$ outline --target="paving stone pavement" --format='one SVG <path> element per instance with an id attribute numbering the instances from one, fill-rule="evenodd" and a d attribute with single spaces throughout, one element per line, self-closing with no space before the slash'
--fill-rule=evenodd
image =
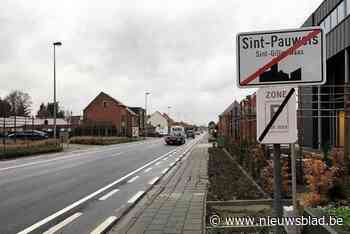
<path id="1" fill-rule="evenodd" d="M 208 144 L 198 144 L 188 157 L 165 186 L 163 191 L 154 198 L 146 207 L 137 218 L 135 218 L 132 224 L 126 233 L 131 234 L 139 233 L 150 234 L 173 234 L 177 233 L 190 234 L 199 234 L 205 232 L 205 201 L 208 179 L 207 173 L 208 151 Z"/>

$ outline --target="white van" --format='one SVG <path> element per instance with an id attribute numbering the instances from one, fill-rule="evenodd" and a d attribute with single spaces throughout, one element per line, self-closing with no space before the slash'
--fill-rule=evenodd
<path id="1" fill-rule="evenodd" d="M 186 136 L 184 127 L 180 126 L 171 126 L 170 131 L 170 135 L 165 138 L 165 140 L 168 145 L 179 144 L 177 145 L 185 144 L 186 140 Z"/>

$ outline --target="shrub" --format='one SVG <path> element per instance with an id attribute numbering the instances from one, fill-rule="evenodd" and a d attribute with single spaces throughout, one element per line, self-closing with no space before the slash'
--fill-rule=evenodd
<path id="1" fill-rule="evenodd" d="M 273 170 L 273 164 L 271 160 L 269 160 L 269 163 L 261 170 L 261 174 L 260 175 L 261 181 L 260 183 L 265 192 L 270 193 L 268 194 L 273 194 L 273 186 L 274 182 Z M 286 194 L 289 192 L 289 179 L 288 170 L 289 172 L 288 164 L 287 162 L 283 162 L 282 169 L 282 179 L 283 193 Z"/>
<path id="2" fill-rule="evenodd" d="M 0 158 L 5 159 L 27 156 L 39 154 L 55 152 L 59 152 L 63 150 L 63 149 L 62 145 L 57 143 L 57 141 L 53 140 L 48 140 L 44 141 L 33 142 L 30 144 L 17 144 L 9 146 L 0 151 Z"/>
<path id="3" fill-rule="evenodd" d="M 136 141 L 141 139 L 137 138 L 119 137 L 93 137 L 87 136 L 85 137 L 74 137 L 70 139 L 70 143 L 75 144 L 95 145 L 107 145 L 124 143 Z"/>
<path id="4" fill-rule="evenodd" d="M 336 216 L 338 218 L 342 218 L 343 220 L 343 225 L 341 226 L 339 226 L 339 228 L 346 231 L 350 231 L 350 208 L 348 207 L 339 207 L 337 208 L 331 208 L 327 209 L 328 214 L 332 216 Z"/>
<path id="5" fill-rule="evenodd" d="M 344 178 L 345 173 L 344 160 L 342 153 L 336 150 L 332 150 L 332 167 L 328 167 L 326 163 L 321 160 L 317 159 L 307 159 L 304 163 L 304 171 L 310 193 L 304 200 L 307 206 L 312 206 L 319 205 L 329 199 L 333 199 L 342 198 L 346 196 L 344 190 L 342 186 Z M 321 199 L 314 199 L 318 197 Z"/>
<path id="6" fill-rule="evenodd" d="M 303 200 L 304 200 L 305 207 L 306 206 L 311 206 L 311 207 L 319 205 L 322 203 L 321 195 L 317 193 L 310 193 L 305 195 Z"/>

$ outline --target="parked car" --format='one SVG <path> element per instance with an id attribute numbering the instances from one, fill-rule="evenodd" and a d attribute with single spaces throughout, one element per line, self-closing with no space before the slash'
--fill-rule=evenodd
<path id="1" fill-rule="evenodd" d="M 48 139 L 48 135 L 45 133 L 40 131 L 32 130 L 34 131 L 17 132 L 10 134 L 7 137 L 10 139 L 29 140 L 43 140 Z"/>
<path id="2" fill-rule="evenodd" d="M 193 138 L 194 139 L 195 138 L 195 134 L 193 130 L 187 130 L 186 133 L 187 138 Z"/>
<path id="3" fill-rule="evenodd" d="M 186 140 L 186 136 L 184 128 L 181 126 L 172 126 L 170 130 L 170 135 L 165 137 L 165 141 L 167 145 L 180 145 L 185 144 Z"/>

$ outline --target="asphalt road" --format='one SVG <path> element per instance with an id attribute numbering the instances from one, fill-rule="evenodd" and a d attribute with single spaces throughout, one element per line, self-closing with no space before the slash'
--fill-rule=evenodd
<path id="1" fill-rule="evenodd" d="M 188 150 L 196 141 L 187 141 L 186 145 L 178 147 L 165 145 L 162 139 L 156 139 L 147 141 L 103 147 L 68 153 L 48 155 L 0 162 L 0 234 L 15 233 L 66 233 L 91 233 L 113 221 L 115 212 L 129 204 L 133 203 L 159 178 L 178 160 L 184 150 Z"/>

